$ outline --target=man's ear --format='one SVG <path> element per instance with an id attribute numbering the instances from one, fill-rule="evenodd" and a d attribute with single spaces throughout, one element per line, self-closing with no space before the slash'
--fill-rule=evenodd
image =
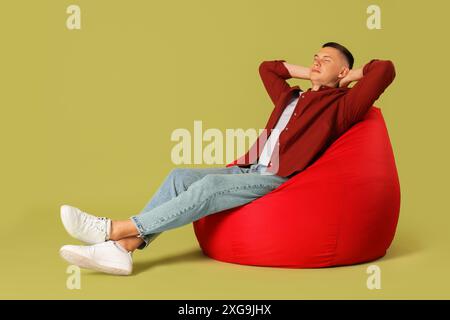
<path id="1" fill-rule="evenodd" d="M 350 70 L 348 67 L 345 66 L 343 67 L 342 68 L 339 74 L 338 73 L 338 78 L 341 79 L 345 78 L 348 74 Z"/>

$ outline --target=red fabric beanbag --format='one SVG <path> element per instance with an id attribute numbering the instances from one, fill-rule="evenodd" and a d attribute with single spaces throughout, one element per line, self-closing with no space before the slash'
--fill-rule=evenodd
<path id="1" fill-rule="evenodd" d="M 400 209 L 400 187 L 393 152 L 385 123 L 380 109 L 373 105 L 362 121 L 355 124 L 341 136 L 311 165 L 269 193 L 247 204 L 203 217 L 193 223 L 194 231 L 202 251 L 208 256 L 219 261 L 248 265 L 297 268 L 315 268 L 354 264 L 370 261 L 384 256 L 394 237 Z"/>

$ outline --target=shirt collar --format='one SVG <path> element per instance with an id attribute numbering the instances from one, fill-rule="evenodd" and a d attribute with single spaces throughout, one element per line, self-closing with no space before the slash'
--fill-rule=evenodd
<path id="1" fill-rule="evenodd" d="M 317 91 L 320 91 L 334 89 L 339 89 L 339 87 L 334 87 L 323 85 L 321 85 Z M 312 91 L 312 88 L 310 88 L 306 91 Z"/>
<path id="2" fill-rule="evenodd" d="M 350 89 L 350 88 L 343 86 L 345 87 L 331 87 L 323 85 L 320 86 L 318 91 L 312 91 L 312 88 L 310 88 L 305 91 L 303 91 L 298 85 L 294 85 L 296 86 L 291 87 L 290 92 L 291 94 L 296 91 L 300 91 L 304 93 L 309 92 L 314 92 L 325 91 L 335 89 L 337 89 L 341 91 L 345 91 Z"/>

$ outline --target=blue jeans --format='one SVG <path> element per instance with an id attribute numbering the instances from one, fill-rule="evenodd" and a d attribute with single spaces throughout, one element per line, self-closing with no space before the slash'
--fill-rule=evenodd
<path id="1" fill-rule="evenodd" d="M 275 189 L 288 179 L 280 176 L 265 172 L 266 166 L 259 164 L 253 164 L 247 168 L 234 165 L 229 167 L 211 168 L 176 168 L 171 171 L 153 197 L 139 214 L 130 218 L 138 230 L 139 236 L 145 241 L 138 249 L 144 248 L 164 231 L 190 223 L 205 216 L 248 203 Z"/>

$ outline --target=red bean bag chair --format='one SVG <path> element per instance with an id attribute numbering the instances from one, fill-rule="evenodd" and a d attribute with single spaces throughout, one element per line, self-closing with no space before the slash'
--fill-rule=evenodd
<path id="1" fill-rule="evenodd" d="M 225 262 L 248 265 L 294 268 L 314 268 L 347 265 L 371 261 L 384 256 L 393 239 L 398 221 L 400 205 L 400 189 L 397 171 L 390 141 L 384 119 L 379 108 L 372 106 L 363 119 L 334 141 L 319 158 L 308 167 L 269 193 L 247 204 L 203 217 L 193 223 L 195 235 L 204 254 L 214 259 Z"/>

